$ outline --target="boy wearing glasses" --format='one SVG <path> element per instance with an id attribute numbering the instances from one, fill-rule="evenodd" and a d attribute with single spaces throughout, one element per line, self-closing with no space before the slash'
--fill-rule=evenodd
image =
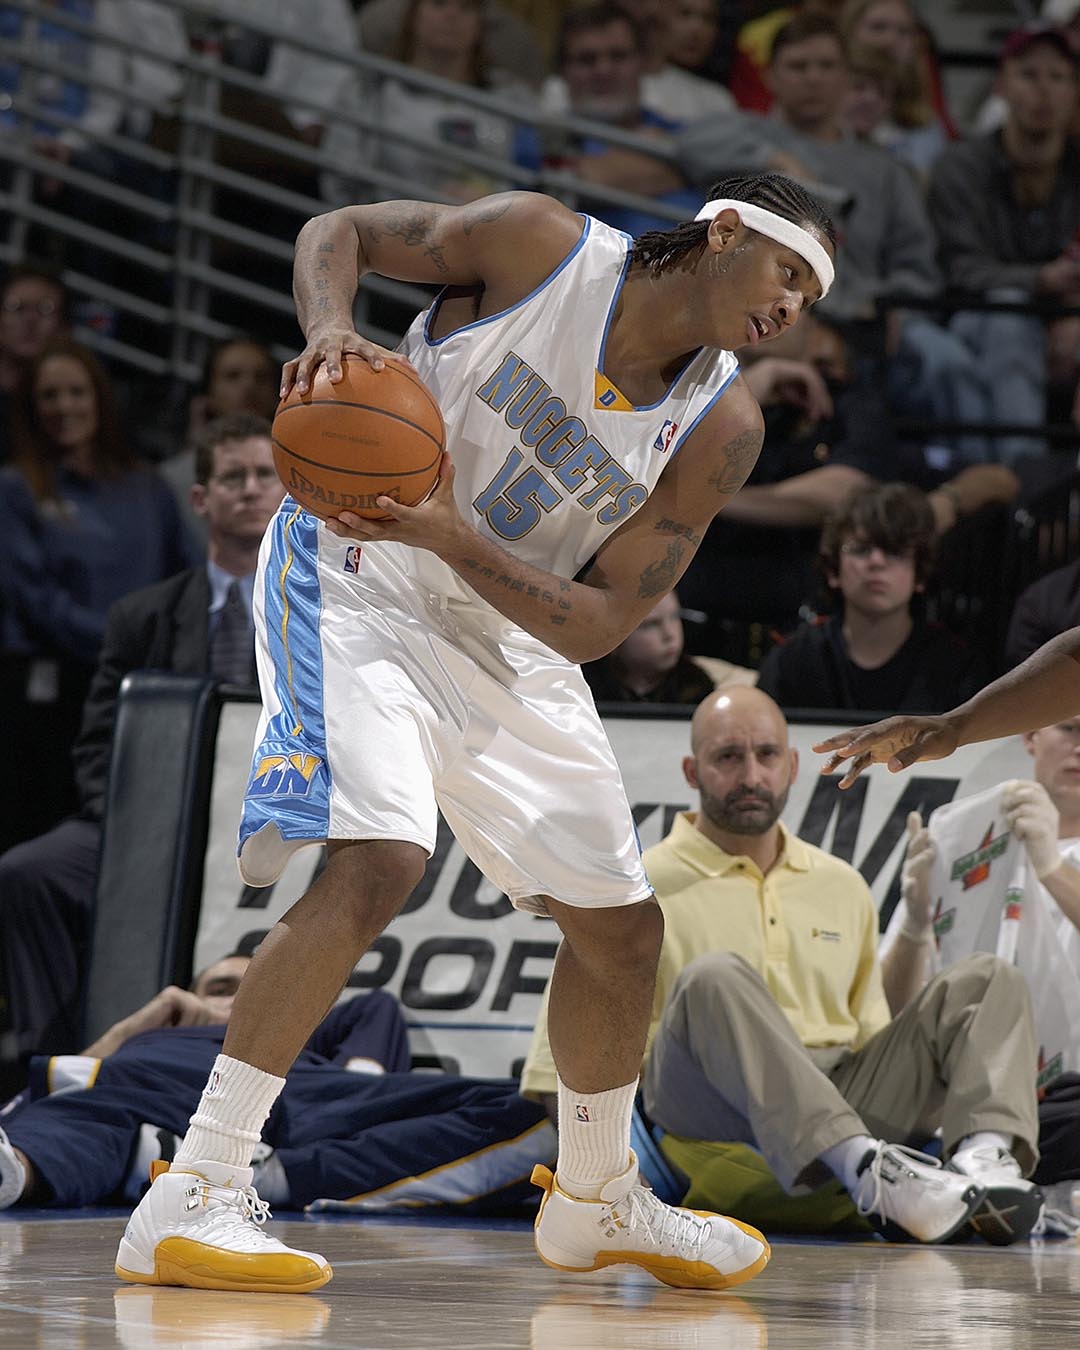
<path id="1" fill-rule="evenodd" d="M 785 707 L 938 713 L 975 692 L 986 679 L 981 661 L 956 636 L 925 620 L 917 597 L 924 592 L 933 568 L 935 528 L 932 510 L 924 493 L 903 483 L 875 484 L 857 491 L 824 524 L 819 560 L 828 588 L 840 598 L 836 612 L 805 623 L 768 653 L 761 667 L 759 686 Z"/>

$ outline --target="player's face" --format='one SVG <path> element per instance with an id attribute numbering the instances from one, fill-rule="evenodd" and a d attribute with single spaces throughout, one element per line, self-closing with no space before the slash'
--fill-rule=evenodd
<path id="1" fill-rule="evenodd" d="M 618 647 L 613 655 L 614 660 L 625 670 L 647 676 L 661 676 L 672 670 L 683 652 L 684 634 L 679 602 L 675 594 L 668 594 Z"/>
<path id="2" fill-rule="evenodd" d="M 222 959 L 201 973 L 192 991 L 211 1006 L 222 1022 L 228 1021 L 239 985 L 251 961 L 248 957 L 233 956 Z"/>
<path id="3" fill-rule="evenodd" d="M 838 41 L 829 35 L 819 35 L 783 47 L 769 67 L 769 82 L 778 110 L 795 128 L 817 126 L 839 112 L 846 91 L 848 72 L 842 49 Z"/>
<path id="4" fill-rule="evenodd" d="M 1034 777 L 1045 788 L 1063 815 L 1074 816 L 1080 815 L 1080 718 L 1049 726 L 1028 734 L 1025 738 L 1028 750 L 1032 754 Z"/>
<path id="5" fill-rule="evenodd" d="M 778 712 L 763 708 L 745 708 L 716 714 L 703 727 L 694 757 L 702 813 L 720 830 L 739 835 L 762 835 L 777 822 L 786 804 L 797 765 L 796 755 L 789 747 L 786 726 Z"/>
<path id="6" fill-rule="evenodd" d="M 248 544 L 259 541 L 284 496 L 284 490 L 273 463 L 270 438 L 257 436 L 241 440 L 224 442 L 215 448 L 214 471 L 206 485 L 196 484 L 191 494 L 195 510 L 206 518 L 211 535 Z"/>
<path id="7" fill-rule="evenodd" d="M 1045 43 L 1037 43 L 1020 55 L 1004 62 L 999 76 L 998 88 L 1009 109 L 1009 116 L 1021 131 L 1034 135 L 1066 131 L 1076 111 L 1078 82 L 1075 65 L 1053 46 Z"/>
<path id="8" fill-rule="evenodd" d="M 62 297 L 57 287 L 46 278 L 24 277 L 13 282 L 6 291 L 0 304 L 0 350 L 16 361 L 25 362 L 33 360 L 44 348 L 48 342 L 64 328 Z"/>
<path id="9" fill-rule="evenodd" d="M 271 418 L 277 406 L 277 391 L 276 370 L 267 353 L 260 347 L 247 343 L 235 343 L 224 347 L 218 354 L 214 362 L 207 395 L 213 415 L 220 416 L 241 412 L 247 412 Z"/>
<path id="10" fill-rule="evenodd" d="M 840 590 L 846 605 L 868 616 L 881 618 L 908 607 L 916 588 L 914 559 L 910 550 L 897 553 L 888 551 L 864 538 L 852 537 L 841 543 L 838 573 L 829 581 Z"/>
<path id="11" fill-rule="evenodd" d="M 757 234 L 744 232 L 722 239 L 715 222 L 709 233 L 709 251 L 702 262 L 712 284 L 700 291 L 710 308 L 711 345 L 730 350 L 761 344 L 774 338 L 794 326 L 803 310 L 819 298 L 821 287 L 810 265 L 793 250 Z M 832 245 L 814 234 L 830 254 Z"/>
<path id="12" fill-rule="evenodd" d="M 45 435 L 63 452 L 79 451 L 93 445 L 99 426 L 97 396 L 89 371 L 78 359 L 64 355 L 55 355 L 45 360 L 38 369 L 33 391 L 37 419 Z"/>

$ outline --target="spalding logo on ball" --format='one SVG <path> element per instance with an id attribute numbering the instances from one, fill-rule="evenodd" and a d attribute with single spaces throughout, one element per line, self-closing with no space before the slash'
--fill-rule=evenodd
<path id="1" fill-rule="evenodd" d="M 323 364 L 318 368 L 308 391 L 300 396 L 295 386 L 278 407 L 272 429 L 274 463 L 286 489 L 305 510 L 325 520 L 347 510 L 365 518 L 388 518 L 374 503 L 381 495 L 411 506 L 423 501 L 435 484 L 445 443 L 445 429 L 439 404 L 416 374 L 389 359 L 378 373 L 359 356 L 344 354 L 342 380 L 332 385 Z"/>

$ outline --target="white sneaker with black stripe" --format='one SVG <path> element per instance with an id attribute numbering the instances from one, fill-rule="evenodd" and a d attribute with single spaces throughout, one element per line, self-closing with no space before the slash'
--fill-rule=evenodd
<path id="1" fill-rule="evenodd" d="M 887 1236 L 911 1236 L 924 1243 L 942 1243 L 968 1223 L 985 1197 L 986 1189 L 981 1182 L 945 1168 L 938 1159 L 903 1146 L 879 1141 L 875 1149 L 867 1152 L 858 1170 L 858 1179 L 852 1194 L 858 1210 Z"/>

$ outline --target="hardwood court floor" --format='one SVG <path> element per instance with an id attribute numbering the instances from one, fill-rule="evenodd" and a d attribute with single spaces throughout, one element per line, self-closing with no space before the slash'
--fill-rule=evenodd
<path id="1" fill-rule="evenodd" d="M 529 1229 L 523 1224 L 469 1226 L 337 1218 L 277 1223 L 275 1231 L 297 1246 L 315 1246 L 332 1261 L 337 1276 L 313 1296 L 241 1295 L 119 1285 L 112 1278 L 111 1261 L 124 1220 L 120 1217 L 27 1217 L 0 1217 L 0 1346 L 5 1350 L 262 1350 L 309 1346 L 314 1350 L 465 1350 L 579 1350 L 638 1350 L 643 1346 L 669 1350 L 884 1350 L 1022 1350 L 1080 1346 L 1080 1242 L 1062 1239 L 998 1250 L 978 1243 L 946 1248 L 893 1247 L 876 1241 L 843 1243 L 777 1242 L 767 1271 L 732 1295 L 670 1291 L 634 1270 L 575 1278 L 546 1269 L 533 1256 Z"/>

